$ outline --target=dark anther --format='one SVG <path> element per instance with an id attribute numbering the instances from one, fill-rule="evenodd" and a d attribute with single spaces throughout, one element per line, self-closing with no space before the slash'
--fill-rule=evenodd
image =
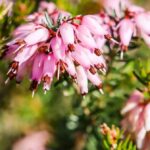
<path id="1" fill-rule="evenodd" d="M 108 40 L 111 40 L 112 38 L 113 37 L 109 34 L 107 34 L 103 36 Z"/>
<path id="2" fill-rule="evenodd" d="M 100 49 L 95 48 L 94 53 L 98 56 L 102 55 L 102 53 Z"/>
<path id="3" fill-rule="evenodd" d="M 11 68 L 15 70 L 19 69 L 18 68 L 19 62 L 15 61 L 13 61 L 10 65 Z"/>
<path id="4" fill-rule="evenodd" d="M 103 88 L 103 84 L 102 83 L 97 86 L 98 89 L 102 89 Z"/>
<path id="5" fill-rule="evenodd" d="M 96 70 L 95 67 L 91 66 L 89 70 L 93 75 L 96 74 Z"/>
<path id="6" fill-rule="evenodd" d="M 102 64 L 98 64 L 94 65 L 97 70 L 102 69 L 105 67 L 104 64 L 100 63 Z"/>
<path id="7" fill-rule="evenodd" d="M 52 51 L 50 47 L 50 50 L 47 45 L 44 45 L 38 48 L 38 50 L 39 52 L 43 53 L 48 54 Z"/>
<path id="8" fill-rule="evenodd" d="M 75 59 L 74 62 L 75 66 L 79 66 L 80 65 Z"/>
<path id="9" fill-rule="evenodd" d="M 56 36 L 56 32 L 51 29 L 49 30 L 50 36 L 50 38 L 52 38 Z"/>
<path id="10" fill-rule="evenodd" d="M 44 81 L 42 82 L 49 84 L 51 80 L 51 78 L 47 75 L 45 75 L 42 80 Z"/>
<path id="11" fill-rule="evenodd" d="M 36 90 L 38 86 L 38 81 L 37 80 L 33 80 L 31 84 L 29 89 L 32 91 Z"/>
<path id="12" fill-rule="evenodd" d="M 68 50 L 71 52 L 73 52 L 75 49 L 74 45 L 72 44 L 68 44 Z"/>
<path id="13" fill-rule="evenodd" d="M 60 60 L 60 70 L 63 74 L 65 72 L 65 68 L 69 67 L 67 65 L 67 64 Z"/>
<path id="14" fill-rule="evenodd" d="M 86 93 L 82 93 L 82 96 L 86 96 L 88 94 Z"/>
<path id="15" fill-rule="evenodd" d="M 128 51 L 128 46 L 124 45 L 121 45 L 121 49 L 125 52 Z"/>

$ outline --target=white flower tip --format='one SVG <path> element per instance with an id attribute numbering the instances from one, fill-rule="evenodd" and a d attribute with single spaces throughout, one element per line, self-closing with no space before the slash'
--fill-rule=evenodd
<path id="1" fill-rule="evenodd" d="M 103 89 L 99 89 L 100 93 L 103 94 L 104 94 L 104 93 Z"/>
<path id="2" fill-rule="evenodd" d="M 131 102 L 125 106 L 121 111 L 121 114 L 124 115 L 135 108 L 137 105 L 137 103 L 133 102 Z"/>
<path id="3" fill-rule="evenodd" d="M 104 76 L 105 74 L 106 76 L 106 69 L 102 69 L 100 70 Z"/>
<path id="4" fill-rule="evenodd" d="M 145 136 L 146 136 L 146 131 L 144 127 L 138 132 L 136 143 L 137 143 L 137 146 L 140 150 L 142 148 Z"/>
<path id="5" fill-rule="evenodd" d="M 112 38 L 111 37 L 111 41 L 116 44 L 119 45 L 119 42 Z"/>
<path id="6" fill-rule="evenodd" d="M 126 114 L 126 110 L 124 109 L 121 110 L 121 115 L 125 115 Z"/>
<path id="7" fill-rule="evenodd" d="M 5 86 L 9 81 L 10 79 L 8 77 L 5 82 Z"/>
<path id="8" fill-rule="evenodd" d="M 150 120 L 149 116 L 150 118 L 149 114 L 148 117 L 146 114 L 145 119 L 145 128 L 148 133 L 150 130 Z"/>
<path id="9" fill-rule="evenodd" d="M 8 75 L 11 71 L 13 69 L 10 68 L 7 73 L 6 75 Z"/>
<path id="10" fill-rule="evenodd" d="M 150 130 L 150 124 L 146 124 L 148 125 L 145 125 L 145 128 L 148 133 Z"/>
<path id="11" fill-rule="evenodd" d="M 34 89 L 32 92 L 32 99 L 34 97 L 35 93 Z"/>
<path id="12" fill-rule="evenodd" d="M 124 57 L 124 53 L 121 49 L 120 58 L 122 61 Z"/>

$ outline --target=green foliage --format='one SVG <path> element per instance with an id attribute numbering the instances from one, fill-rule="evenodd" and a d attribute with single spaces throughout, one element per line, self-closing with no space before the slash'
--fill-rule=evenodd
<path id="1" fill-rule="evenodd" d="M 136 147 L 131 140 L 130 136 L 129 136 L 124 140 L 120 141 L 116 149 L 117 150 L 136 150 L 137 148 Z"/>
<path id="2" fill-rule="evenodd" d="M 33 12 L 33 9 L 34 11 L 37 4 L 38 6 L 38 0 L 37 2 L 33 0 L 31 1 L 24 0 L 20 0 L 15 3 L 14 4 L 14 8 L 12 8 L 16 11 L 13 11 L 13 15 L 14 17 L 13 22 L 12 24 L 16 26 L 17 26 L 21 23 L 25 21 L 25 17 L 31 13 Z"/>

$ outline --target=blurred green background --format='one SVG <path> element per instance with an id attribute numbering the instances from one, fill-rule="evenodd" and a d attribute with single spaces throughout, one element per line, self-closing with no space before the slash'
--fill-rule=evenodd
<path id="1" fill-rule="evenodd" d="M 11 150 L 15 142 L 26 135 L 36 131 L 46 130 L 50 134 L 49 142 L 47 146 L 48 149 L 59 150 L 101 150 L 102 148 L 101 136 L 98 131 L 100 123 L 107 122 L 110 125 L 114 124 L 120 127 L 121 116 L 120 111 L 127 97 L 134 89 L 144 87 L 136 78 L 133 73 L 136 70 L 142 70 L 143 74 L 150 71 L 150 53 L 148 48 L 143 43 L 138 49 L 128 52 L 125 57 L 127 61 L 123 62 L 119 61 L 116 57 L 111 54 L 113 56 L 111 65 L 109 63 L 110 71 L 104 78 L 104 95 L 102 95 L 95 89 L 91 86 L 89 94 L 83 98 L 76 90 L 73 86 L 73 83 L 64 77 L 61 82 L 54 83 L 50 91 L 45 96 L 40 86 L 33 99 L 31 93 L 28 89 L 30 82 L 27 78 L 19 85 L 15 83 L 15 81 L 10 82 L 6 85 L 3 84 L 6 79 L 6 73 L 9 65 L 4 61 L 0 61 L 0 150 Z M 37 9 L 40 0 L 34 0 L 30 1 L 26 0 L 16 0 L 13 9 L 13 16 L 0 20 L 0 47 L 11 37 L 11 33 L 15 27 L 24 22 L 24 17 Z M 95 0 L 55 0 L 55 2 L 59 8 L 69 11 L 75 15 L 80 14 L 98 13 L 101 8 L 101 6 L 99 2 Z M 148 9 L 150 9 L 150 0 L 137 0 L 136 3 L 143 6 Z"/>

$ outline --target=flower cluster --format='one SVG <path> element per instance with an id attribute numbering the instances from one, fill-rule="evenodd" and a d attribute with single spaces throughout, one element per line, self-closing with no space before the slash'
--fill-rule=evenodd
<path id="1" fill-rule="evenodd" d="M 149 101 L 148 101 L 144 99 L 144 95 L 140 92 L 139 91 L 135 91 L 131 96 L 127 102 L 127 103 L 123 109 L 122 110 L 122 114 L 126 116 L 125 117 L 122 122 L 122 125 L 125 130 L 126 131 L 132 134 L 133 138 L 136 139 L 137 147 L 140 149 L 144 150 L 148 150 L 150 146 L 149 139 L 150 141 L 150 133 L 149 135 L 150 127 L 150 105 Z"/>
<path id="2" fill-rule="evenodd" d="M 143 38 L 149 47 L 150 45 L 150 27 L 149 29 L 150 23 L 150 12 L 147 12 L 144 8 L 134 5 L 127 0 L 114 0 L 116 1 L 110 0 L 103 0 L 104 7 L 109 15 L 112 17 L 115 23 L 112 27 L 112 31 L 115 38 L 119 38 L 120 40 L 121 57 L 123 57 L 123 52 L 127 51 L 128 49 L 128 47 L 131 41 L 134 37 Z"/>
<path id="3" fill-rule="evenodd" d="M 149 27 L 150 21 L 150 13 L 145 11 L 143 8 L 134 5 L 125 0 L 116 0 L 115 2 L 111 0 L 102 1 L 107 12 L 104 11 L 94 15 L 87 15 L 83 16 L 79 15 L 74 17 L 69 13 L 58 9 L 54 3 L 50 3 L 43 1 L 40 4 L 39 10 L 26 18 L 27 23 L 18 27 L 13 33 L 13 40 L 6 44 L 2 57 L 13 59 L 8 72 L 8 79 L 16 78 L 17 82 L 21 81 L 26 73 L 29 72 L 32 83 L 31 84 L 31 88 L 34 92 L 42 81 L 44 85 L 43 87 L 45 91 L 49 90 L 51 83 L 55 76 L 59 79 L 60 74 L 67 72 L 72 77 L 79 87 L 82 94 L 88 93 L 88 80 L 89 80 L 102 91 L 102 81 L 98 74 L 99 69 L 102 73 L 106 73 L 106 63 L 103 54 L 103 47 L 107 40 L 112 41 L 110 47 L 112 47 L 117 44 L 121 52 L 121 59 L 123 56 L 123 52 L 127 51 L 130 43 L 133 37 L 142 37 L 149 46 L 150 44 L 150 31 Z M 113 39 L 120 39 L 120 43 L 115 40 Z"/>
<path id="4" fill-rule="evenodd" d="M 102 81 L 99 76 L 98 72 L 106 73 L 106 64 L 105 60 L 103 56 L 103 52 L 102 48 L 105 43 L 106 39 L 114 41 L 109 33 L 109 28 L 107 24 L 105 24 L 102 17 L 98 15 L 93 15 L 77 16 L 73 17 L 68 13 L 57 9 L 53 3 L 42 2 L 40 5 L 39 11 L 27 17 L 28 23 L 20 26 L 13 32 L 14 39 L 5 45 L 5 50 L 1 56 L 13 60 L 10 66 L 8 73 L 8 80 L 6 80 L 6 84 L 10 80 L 16 78 L 16 82 L 21 82 L 25 74 L 29 74 L 32 82 L 30 88 L 34 93 L 38 86 L 42 81 L 43 85 L 43 88 L 45 92 L 50 89 L 50 86 L 55 76 L 59 79 L 60 75 L 66 72 L 70 75 L 77 84 L 82 95 L 88 94 L 88 79 L 94 85 L 102 92 Z M 46 9 L 47 13 L 42 12 Z"/>

